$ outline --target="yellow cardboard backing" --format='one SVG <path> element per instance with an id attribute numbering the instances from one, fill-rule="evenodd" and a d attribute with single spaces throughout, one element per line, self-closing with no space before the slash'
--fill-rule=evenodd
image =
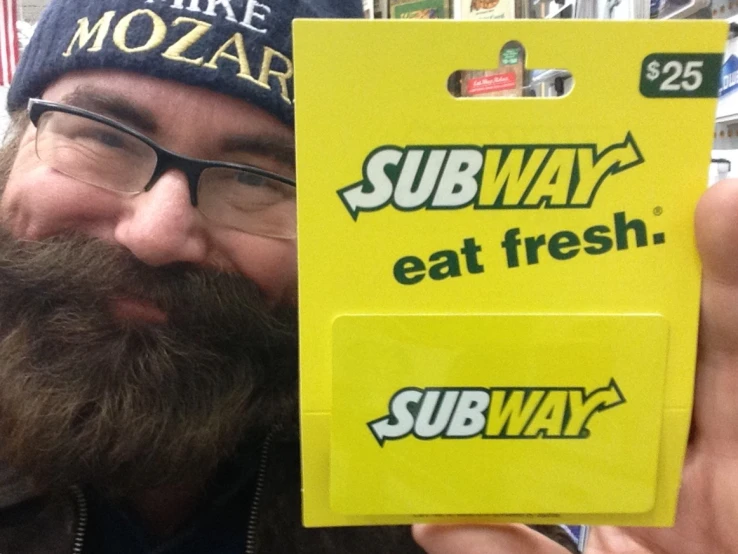
<path id="1" fill-rule="evenodd" d="M 313 526 L 450 521 L 599 522 L 640 525 L 669 525 L 673 516 L 690 416 L 698 312 L 699 266 L 692 236 L 692 211 L 706 181 L 715 97 L 648 97 L 647 66 L 682 54 L 682 74 L 663 86 L 697 90 L 702 55 L 721 55 L 727 28 L 719 22 L 455 22 L 297 21 L 295 27 L 304 523 Z M 448 77 L 457 70 L 490 69 L 509 40 L 521 41 L 527 52 L 527 68 L 566 68 L 575 76 L 574 90 L 558 99 L 455 99 L 445 90 Z"/>

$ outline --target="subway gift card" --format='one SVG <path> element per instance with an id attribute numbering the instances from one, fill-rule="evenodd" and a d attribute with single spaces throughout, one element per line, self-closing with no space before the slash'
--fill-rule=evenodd
<path id="1" fill-rule="evenodd" d="M 622 525 L 669 525 L 673 519 L 690 420 L 699 304 L 700 268 L 693 238 L 693 210 L 707 180 L 720 65 L 727 29 L 721 22 L 614 22 L 298 21 L 295 25 L 301 364 L 301 415 L 305 525 L 318 526 L 440 522 L 608 523 Z M 522 83 L 525 98 L 457 97 L 450 92 L 457 72 L 494 70 L 511 43 L 524 52 L 526 70 L 564 70 L 568 80 L 558 97 L 534 96 L 535 83 Z"/>

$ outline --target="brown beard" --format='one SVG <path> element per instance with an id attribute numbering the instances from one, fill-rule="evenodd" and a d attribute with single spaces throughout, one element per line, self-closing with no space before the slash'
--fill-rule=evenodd
<path id="1" fill-rule="evenodd" d="M 146 266 L 122 248 L 89 238 L 68 235 L 35 242 L 18 240 L 0 229 L 0 459 L 33 477 L 44 488 L 58 488 L 77 483 L 91 484 L 115 495 L 128 495 L 144 489 L 171 484 L 203 485 L 218 463 L 232 454 L 241 440 L 293 420 L 296 407 L 297 356 L 296 317 L 294 308 L 267 309 L 256 286 L 244 277 L 181 264 L 158 268 Z M 111 300 L 122 297 L 148 301 L 168 315 L 166 323 L 158 324 L 118 319 L 111 311 Z"/>

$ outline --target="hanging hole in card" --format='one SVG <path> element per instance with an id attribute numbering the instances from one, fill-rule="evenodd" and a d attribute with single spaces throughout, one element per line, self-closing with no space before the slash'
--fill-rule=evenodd
<path id="1" fill-rule="evenodd" d="M 574 84 L 574 79 L 571 73 L 563 69 L 526 69 L 526 50 L 519 41 L 511 40 L 503 46 L 499 54 L 499 62 L 497 68 L 483 69 L 460 69 L 451 74 L 447 83 L 448 93 L 457 98 L 471 98 L 562 97 L 568 95 Z"/>

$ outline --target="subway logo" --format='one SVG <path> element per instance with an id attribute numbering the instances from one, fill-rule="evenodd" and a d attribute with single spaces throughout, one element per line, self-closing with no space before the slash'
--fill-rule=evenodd
<path id="1" fill-rule="evenodd" d="M 645 159 L 630 132 L 623 141 L 600 149 L 596 144 L 524 144 L 473 146 L 383 146 L 372 151 L 364 160 L 362 180 L 338 190 L 338 196 L 354 221 L 364 212 L 378 211 L 391 206 L 398 211 L 453 210 L 471 207 L 476 210 L 562 208 L 590 208 L 599 189 L 606 179 L 643 163 Z"/>

